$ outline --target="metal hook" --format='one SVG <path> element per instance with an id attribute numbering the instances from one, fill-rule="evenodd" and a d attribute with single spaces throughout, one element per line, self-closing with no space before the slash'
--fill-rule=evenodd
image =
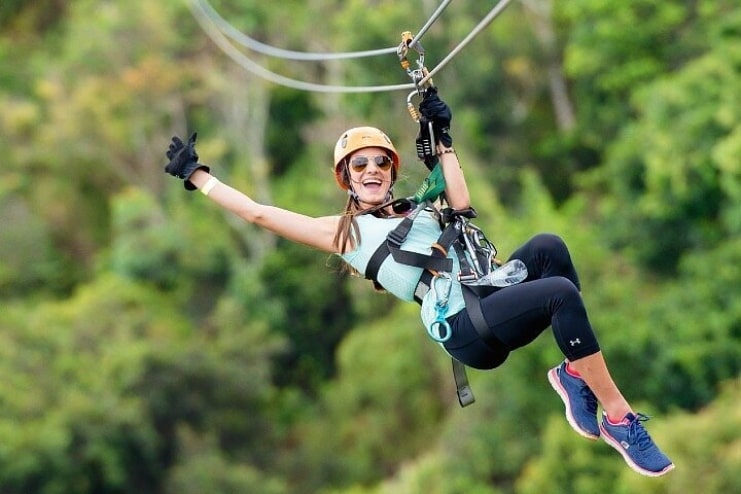
<path id="1" fill-rule="evenodd" d="M 428 333 L 431 338 L 439 343 L 443 343 L 452 337 L 452 330 L 446 319 L 449 298 L 452 286 L 452 279 L 449 273 L 442 272 L 435 275 L 432 279 L 430 289 L 435 305 L 436 316 L 428 328 Z M 437 286 L 441 282 L 446 283 L 442 291 Z"/>

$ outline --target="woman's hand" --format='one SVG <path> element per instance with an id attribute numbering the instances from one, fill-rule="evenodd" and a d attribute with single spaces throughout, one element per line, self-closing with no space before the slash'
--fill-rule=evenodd
<path id="1" fill-rule="evenodd" d="M 185 189 L 191 191 L 196 190 L 196 186 L 189 180 L 195 171 L 201 169 L 209 173 L 210 169 L 208 166 L 198 163 L 199 157 L 195 149 L 195 142 L 198 134 L 194 132 L 185 144 L 177 135 L 173 137 L 168 149 L 165 154 L 170 161 L 165 167 L 165 172 L 171 175 L 184 180 Z"/>
<path id="2" fill-rule="evenodd" d="M 435 135 L 435 144 L 440 143 L 447 148 L 451 148 L 453 140 L 450 134 L 450 126 L 452 118 L 452 113 L 448 105 L 439 98 L 437 88 L 431 87 L 426 90 L 423 98 L 419 106 L 419 111 L 425 119 L 432 122 Z"/>

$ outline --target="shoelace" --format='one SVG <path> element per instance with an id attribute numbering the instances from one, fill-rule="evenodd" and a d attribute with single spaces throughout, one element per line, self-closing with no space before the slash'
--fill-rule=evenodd
<path id="1" fill-rule="evenodd" d="M 637 444 L 639 449 L 643 450 L 648 448 L 652 445 L 652 441 L 648 433 L 642 424 L 650 419 L 650 416 L 641 413 L 637 413 L 633 421 L 630 422 L 627 436 L 628 442 Z"/>

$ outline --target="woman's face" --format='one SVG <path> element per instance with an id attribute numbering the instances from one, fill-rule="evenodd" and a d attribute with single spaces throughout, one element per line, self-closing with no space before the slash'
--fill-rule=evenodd
<path id="1" fill-rule="evenodd" d="M 350 155 L 347 166 L 352 189 L 357 195 L 362 206 L 373 206 L 381 204 L 387 200 L 392 183 L 392 174 L 393 162 L 387 151 L 382 148 L 374 147 L 367 147 L 359 150 Z"/>

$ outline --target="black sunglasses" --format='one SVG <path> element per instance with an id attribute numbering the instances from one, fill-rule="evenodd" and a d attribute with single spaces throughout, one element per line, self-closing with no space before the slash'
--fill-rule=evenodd
<path id="1" fill-rule="evenodd" d="M 374 157 L 362 156 L 357 156 L 350 161 L 350 165 L 355 173 L 361 172 L 369 165 L 371 158 L 378 168 L 383 171 L 388 171 L 391 167 L 393 163 L 391 157 L 384 155 L 372 156 Z"/>

